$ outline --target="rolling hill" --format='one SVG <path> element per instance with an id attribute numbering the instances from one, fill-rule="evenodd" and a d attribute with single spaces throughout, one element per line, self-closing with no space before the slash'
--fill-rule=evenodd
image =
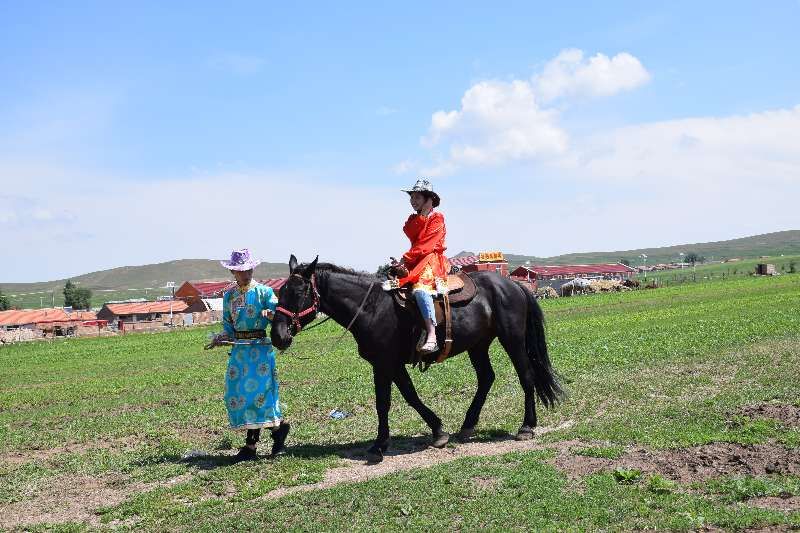
<path id="1" fill-rule="evenodd" d="M 640 254 L 645 254 L 649 265 L 678 260 L 681 252 L 685 254 L 693 252 L 708 259 L 719 260 L 733 258 L 757 258 L 761 256 L 800 255 L 800 230 L 789 230 L 724 241 L 678 245 L 656 248 L 647 248 L 606 252 L 594 252 L 574 253 L 545 258 L 533 256 L 506 254 L 507 261 L 515 267 L 529 261 L 534 264 L 548 265 L 557 264 L 583 264 L 615 262 L 626 258 L 632 265 L 641 264 Z"/>
<path id="2" fill-rule="evenodd" d="M 169 294 L 169 290 L 164 288 L 167 282 L 173 281 L 178 285 L 187 280 L 219 280 L 228 279 L 231 275 L 216 260 L 198 259 L 182 259 L 162 263 L 138 266 L 125 266 L 86 274 L 70 278 L 76 285 L 93 290 L 92 304 L 96 306 L 107 301 L 132 298 L 146 298 L 151 299 L 157 296 Z M 17 307 L 39 307 L 43 297 L 45 304 L 63 305 L 63 290 L 66 279 L 45 282 L 27 283 L 8 283 L 0 284 L 0 289 L 5 295 L 10 295 L 11 305 Z M 256 268 L 255 277 L 261 279 L 284 277 L 288 274 L 288 265 L 277 263 L 263 263 Z"/>
<path id="3" fill-rule="evenodd" d="M 581 264 L 619 261 L 626 258 L 632 265 L 640 264 L 639 256 L 643 253 L 648 256 L 648 264 L 672 261 L 679 258 L 679 253 L 695 253 L 708 259 L 740 258 L 745 259 L 763 256 L 800 255 L 800 230 L 790 230 L 716 242 L 687 244 L 666 247 L 604 252 L 574 253 L 551 257 L 505 254 L 512 268 L 529 261 L 534 264 Z M 216 260 L 198 259 L 182 259 L 162 263 L 139 266 L 128 266 L 90 273 L 71 278 L 78 286 L 89 288 L 94 292 L 93 304 L 98 305 L 113 299 L 138 298 L 151 298 L 169 293 L 163 288 L 168 281 L 179 283 L 188 280 L 228 279 L 228 274 Z M 11 297 L 11 304 L 16 307 L 39 307 L 43 300 L 58 305 L 63 305 L 62 292 L 66 279 L 33 283 L 0 283 L 0 290 L 7 295 L 25 295 Z M 262 279 L 287 276 L 289 265 L 278 263 L 262 263 L 256 270 L 255 276 Z M 469 251 L 457 255 L 471 254 Z"/>

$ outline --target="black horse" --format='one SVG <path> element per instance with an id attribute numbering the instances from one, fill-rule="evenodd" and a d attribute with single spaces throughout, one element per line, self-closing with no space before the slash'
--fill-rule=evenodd
<path id="1" fill-rule="evenodd" d="M 317 259 L 306 265 L 299 265 L 293 254 L 290 259 L 290 276 L 280 291 L 278 310 L 272 324 L 271 339 L 275 347 L 283 351 L 290 346 L 293 337 L 321 311 L 343 326 L 349 326 L 358 346 L 359 355 L 370 363 L 373 369 L 378 419 L 378 436 L 367 452 L 369 461 L 380 461 L 391 440 L 388 421 L 392 382 L 397 386 L 404 399 L 416 410 L 432 430 L 434 447 L 444 447 L 450 438 L 443 429 L 441 419 L 420 400 L 405 365 L 414 346 L 411 332 L 414 318 L 395 304 L 392 297 L 381 289 L 379 277 L 328 264 L 318 264 Z M 489 346 L 497 337 L 512 361 L 525 395 L 524 418 L 516 437 L 520 440 L 531 439 L 536 424 L 535 395 L 549 408 L 559 402 L 563 393 L 549 359 L 545 336 L 543 314 L 532 293 L 511 279 L 492 273 L 470 273 L 478 289 L 475 299 L 464 305 L 452 308 L 453 355 L 467 351 L 477 376 L 478 386 L 458 436 L 463 441 L 474 435 L 479 416 L 495 377 L 489 357 Z"/>

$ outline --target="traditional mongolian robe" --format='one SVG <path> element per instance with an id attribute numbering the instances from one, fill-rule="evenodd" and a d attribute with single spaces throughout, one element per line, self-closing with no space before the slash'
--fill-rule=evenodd
<path id="1" fill-rule="evenodd" d="M 225 382 L 225 401 L 231 427 L 235 429 L 253 429 L 277 427 L 282 419 L 279 397 L 279 391 L 275 359 L 275 353 L 268 335 L 263 338 L 244 339 L 236 340 L 230 353 Z M 244 291 L 236 287 L 225 292 L 223 299 L 223 325 L 226 336 L 233 340 L 238 332 L 254 332 L 266 330 L 272 322 L 261 313 L 266 310 L 275 311 L 277 299 L 272 288 L 254 282 Z"/>
<path id="2" fill-rule="evenodd" d="M 437 211 L 433 211 L 427 216 L 412 214 L 405 223 L 403 230 L 411 242 L 411 247 L 403 256 L 403 262 L 409 271 L 409 275 L 399 280 L 399 285 L 413 284 L 413 290 L 422 290 L 434 294 L 445 289 L 450 268 L 450 263 L 444 255 L 446 249 L 445 240 L 446 232 L 443 214 Z"/>

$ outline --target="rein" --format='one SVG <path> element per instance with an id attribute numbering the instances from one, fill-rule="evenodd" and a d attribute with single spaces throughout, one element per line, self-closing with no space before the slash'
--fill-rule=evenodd
<path id="1" fill-rule="evenodd" d="M 290 311 L 282 307 L 277 307 L 276 311 L 289 317 L 292 322 L 292 326 L 297 328 L 292 338 L 301 332 L 302 327 L 298 319 L 313 312 L 318 312 L 320 307 L 320 298 L 319 293 L 316 287 L 316 273 L 311 280 L 314 296 L 314 302 L 312 306 L 296 313 Z M 353 325 L 364 309 L 367 301 L 376 283 L 372 281 L 357 311 L 343 332 L 332 342 L 331 347 L 322 355 L 327 355 L 350 331 Z M 306 331 L 316 328 L 332 318 L 328 315 L 325 319 L 307 328 Z M 302 279 L 306 279 L 296 273 L 292 276 L 297 276 Z"/>

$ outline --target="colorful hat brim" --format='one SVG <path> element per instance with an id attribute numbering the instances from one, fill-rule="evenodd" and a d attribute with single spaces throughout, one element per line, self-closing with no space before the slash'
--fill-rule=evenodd
<path id="1" fill-rule="evenodd" d="M 242 264 L 233 264 L 232 262 L 223 260 L 219 262 L 223 267 L 229 270 L 236 271 L 241 271 L 252 270 L 259 265 L 262 261 L 258 260 L 252 260 L 246 263 Z"/>

